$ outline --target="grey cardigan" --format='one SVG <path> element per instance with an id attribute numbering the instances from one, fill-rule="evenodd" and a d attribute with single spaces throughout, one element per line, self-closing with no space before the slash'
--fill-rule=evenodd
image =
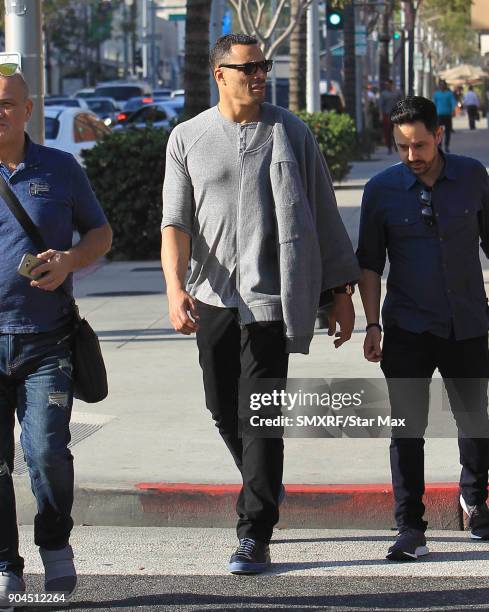
<path id="1" fill-rule="evenodd" d="M 236 247 L 237 251 L 236 282 L 239 315 L 242 324 L 264 321 L 284 320 L 287 352 L 307 353 L 313 336 L 316 316 L 321 292 L 359 278 L 360 272 L 352 246 L 338 211 L 331 180 L 325 161 L 310 130 L 300 119 L 285 109 L 265 103 L 250 147 L 245 150 L 240 159 L 236 228 Z M 185 134 L 191 132 L 194 143 L 199 134 L 213 129 L 212 120 L 217 109 L 209 109 L 189 122 L 178 127 L 172 136 L 186 139 Z M 189 217 L 184 225 L 172 210 L 171 185 L 164 187 L 163 226 L 174 225 L 191 234 L 194 228 Z M 265 242 L 275 235 L 277 244 L 272 246 L 278 257 L 270 257 L 271 247 Z M 183 166 L 186 162 L 186 154 L 182 151 Z"/>

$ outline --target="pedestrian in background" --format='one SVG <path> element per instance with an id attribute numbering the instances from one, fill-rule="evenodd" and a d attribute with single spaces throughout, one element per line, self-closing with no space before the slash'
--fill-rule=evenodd
<path id="1" fill-rule="evenodd" d="M 463 99 L 463 105 L 466 110 L 468 115 L 469 125 L 470 130 L 476 130 L 476 121 L 478 118 L 480 103 L 479 97 L 477 95 L 474 91 L 472 85 L 469 85 L 468 90 Z"/>
<path id="2" fill-rule="evenodd" d="M 450 152 L 450 144 L 451 134 L 453 130 L 452 123 L 452 118 L 454 114 L 456 106 L 456 101 L 455 97 L 447 85 L 446 81 L 440 80 L 438 89 L 436 90 L 433 98 L 436 108 L 440 125 L 444 127 L 445 152 Z"/>
<path id="3" fill-rule="evenodd" d="M 15 195 L 49 247 L 47 251 L 40 253 L 4 201 L 0 199 L 0 551 L 0 606 L 9 604 L 9 595 L 26 591 L 23 578 L 24 560 L 20 555 L 12 473 L 14 465 L 14 424 L 16 415 L 21 428 L 21 445 L 29 471 L 31 486 L 37 502 L 37 514 L 34 521 L 34 541 L 38 547 L 45 571 L 45 588 L 48 594 L 59 594 L 66 602 L 75 589 L 77 578 L 69 539 L 73 524 L 71 516 L 74 483 L 73 457 L 69 449 L 73 389 L 70 335 L 73 331 L 72 272 L 93 262 L 109 250 L 112 236 L 110 227 L 81 167 L 71 154 L 35 144 L 24 131 L 25 123 L 29 120 L 33 106 L 27 84 L 18 69 L 10 76 L 11 63 L 0 69 L 0 178 Z M 26 254 L 31 262 L 37 259 L 38 264 L 31 273 L 21 265 L 20 269 L 26 276 L 19 274 L 18 267 Z M 73 232 L 75 228 L 81 234 L 80 241 L 72 247 Z"/>
<path id="4" fill-rule="evenodd" d="M 406 419 L 405 427 L 393 428 L 390 455 L 396 521 L 400 532 L 386 557 L 391 560 L 412 560 L 427 553 L 424 514 L 424 433 L 428 422 L 429 390 L 432 375 L 437 368 L 444 381 L 459 433 L 458 439 L 462 469 L 460 480 L 460 503 L 468 518 L 472 538 L 489 540 L 489 511 L 486 504 L 489 460 L 489 426 L 487 412 L 487 381 L 489 374 L 488 327 L 488 308 L 479 254 L 479 241 L 485 253 L 489 257 L 489 180 L 485 167 L 476 159 L 442 153 L 440 146 L 443 134 L 433 102 L 421 97 L 410 97 L 398 103 L 391 114 L 395 141 L 402 161 L 377 175 L 367 183 L 363 196 L 357 256 L 362 270 L 360 289 L 367 321 L 364 355 L 367 360 L 380 363 L 388 385 L 392 417 Z M 386 295 L 382 311 L 384 339 L 380 322 L 381 279 L 387 255 L 390 263 Z"/>
<path id="5" fill-rule="evenodd" d="M 394 89 L 393 83 L 392 79 L 388 79 L 383 85 L 378 99 L 379 109 L 383 129 L 384 141 L 388 154 L 392 154 L 392 125 L 390 119 L 390 113 L 396 104 L 402 96 L 402 94 Z"/>
<path id="6" fill-rule="evenodd" d="M 232 33 L 220 38 L 210 52 L 210 65 L 219 90 L 219 104 L 175 128 L 169 137 L 163 192 L 162 263 L 167 285 L 170 320 L 177 331 L 187 335 L 196 332 L 207 406 L 241 474 L 243 483 L 237 504 L 239 545 L 229 562 L 231 573 L 259 573 L 270 565 L 269 542 L 279 517 L 279 504 L 283 496 L 283 438 L 261 438 L 244 431 L 239 433 L 240 383 L 265 379 L 287 379 L 289 353 L 308 353 L 321 294 L 333 290 L 333 312 L 329 322 L 329 335 L 335 334 L 337 320 L 340 326 L 334 345 L 338 347 L 350 338 L 353 328 L 352 282 L 360 275 L 352 247 L 338 212 L 329 171 L 312 133 L 303 122 L 287 110 L 264 102 L 267 75 L 273 63 L 265 58 L 255 38 Z M 191 260 L 191 274 L 186 283 L 187 265 Z"/>

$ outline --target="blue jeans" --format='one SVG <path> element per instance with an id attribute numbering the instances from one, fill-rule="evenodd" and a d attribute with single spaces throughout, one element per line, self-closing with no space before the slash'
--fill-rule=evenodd
<path id="1" fill-rule="evenodd" d="M 62 340 L 70 330 L 64 328 L 50 332 L 33 334 L 0 334 L 0 571 L 13 570 L 21 575 L 24 563 L 18 549 L 18 534 L 14 491 L 11 473 L 14 465 L 14 420 L 16 410 L 21 429 L 21 444 L 30 475 L 32 490 L 36 498 L 38 511 L 34 524 L 35 544 L 47 549 L 60 549 L 67 545 L 73 524 L 71 513 L 73 498 L 73 458 L 68 446 L 70 439 L 69 425 L 73 398 L 72 366 L 69 340 Z"/>

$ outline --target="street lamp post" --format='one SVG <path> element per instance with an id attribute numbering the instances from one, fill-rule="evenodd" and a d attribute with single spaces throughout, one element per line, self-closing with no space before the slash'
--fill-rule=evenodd
<path id="1" fill-rule="evenodd" d="M 318 0 L 312 0 L 307 10 L 307 73 L 306 96 L 306 106 L 308 112 L 316 112 L 320 110 L 320 96 L 319 85 L 320 81 L 319 58 L 319 19 Z"/>
<path id="2" fill-rule="evenodd" d="M 7 54 L 15 52 L 20 53 L 22 71 L 29 86 L 30 93 L 33 103 L 33 110 L 32 117 L 27 127 L 27 131 L 33 140 L 42 145 L 44 141 L 44 105 L 43 101 L 44 89 L 44 79 L 41 16 L 41 0 L 5 0 L 5 46 Z"/>

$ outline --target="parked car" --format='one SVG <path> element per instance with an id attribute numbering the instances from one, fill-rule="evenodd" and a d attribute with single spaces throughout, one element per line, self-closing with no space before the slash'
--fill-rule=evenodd
<path id="1" fill-rule="evenodd" d="M 139 96 L 130 99 L 126 102 L 122 104 L 122 108 L 116 116 L 116 120 L 118 124 L 124 123 L 133 113 L 141 108 L 146 105 L 154 103 L 156 101 L 151 97 L 139 97 Z"/>
<path id="2" fill-rule="evenodd" d="M 107 126 L 115 125 L 118 112 L 117 105 L 115 99 L 104 97 L 94 97 L 86 99 L 86 102 L 91 111 L 95 113 L 98 117 L 102 119 Z"/>
<path id="3" fill-rule="evenodd" d="M 95 89 L 95 94 L 99 97 L 110 97 L 115 99 L 121 109 L 123 103 L 134 97 L 146 97 L 152 95 L 151 88 L 146 83 L 138 82 L 129 82 L 113 81 L 115 82 L 100 83 Z"/>
<path id="4" fill-rule="evenodd" d="M 154 102 L 154 98 L 151 96 L 136 96 L 138 97 L 133 97 L 126 101 L 122 107 L 122 111 L 128 113 L 126 112 L 131 112 L 137 110 L 145 105 L 151 104 Z"/>
<path id="5" fill-rule="evenodd" d="M 140 129 L 145 128 L 149 123 L 152 127 L 170 129 L 172 121 L 178 118 L 177 112 L 164 101 L 144 106 L 127 117 L 125 121 L 121 122 L 114 126 L 114 130 L 133 129 Z"/>
<path id="6" fill-rule="evenodd" d="M 153 97 L 156 98 L 170 98 L 172 94 L 172 90 L 169 88 L 160 88 L 158 89 L 154 89 L 153 92 Z"/>
<path id="7" fill-rule="evenodd" d="M 88 88 L 83 88 L 76 91 L 73 95 L 73 97 L 86 99 L 87 98 L 93 97 L 96 95 L 95 92 L 95 88 L 90 87 Z"/>
<path id="8" fill-rule="evenodd" d="M 180 117 L 184 109 L 184 96 L 178 96 L 167 100 L 155 100 L 155 103 L 163 103 L 165 107 L 170 108 L 175 112 L 178 118 Z"/>
<path id="9" fill-rule="evenodd" d="M 85 99 L 79 98 L 75 98 L 60 96 L 46 96 L 44 99 L 44 106 L 61 106 L 79 108 L 87 109 L 89 108 Z"/>
<path id="10" fill-rule="evenodd" d="M 81 150 L 91 148 L 104 136 L 112 132 L 93 111 L 77 108 L 49 106 L 44 109 L 45 117 L 45 145 L 72 153 L 79 162 L 82 163 Z"/>

